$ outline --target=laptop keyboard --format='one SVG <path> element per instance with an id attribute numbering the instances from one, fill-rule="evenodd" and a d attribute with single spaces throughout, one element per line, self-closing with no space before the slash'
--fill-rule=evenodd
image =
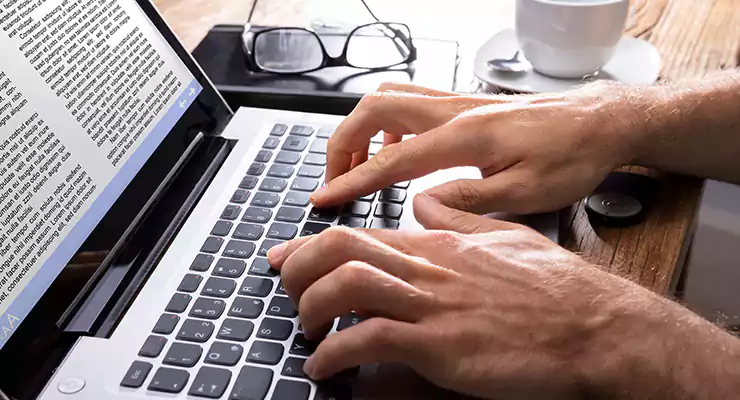
<path id="1" fill-rule="evenodd" d="M 329 209 L 317 209 L 310 206 L 309 195 L 323 183 L 327 143 L 333 129 L 317 129 L 312 126 L 276 124 L 238 186 L 226 205 L 199 250 L 187 271 L 184 267 L 182 280 L 120 384 L 128 388 L 141 388 L 150 376 L 146 389 L 153 392 L 184 393 L 194 397 L 237 400 L 263 400 L 274 386 L 272 399 L 308 400 L 311 393 L 311 384 L 303 372 L 303 365 L 318 343 L 308 342 L 302 334 L 297 311 L 287 296 L 276 271 L 271 268 L 265 256 L 271 247 L 297 237 L 317 234 L 335 225 L 361 228 L 398 229 L 410 182 L 403 182 L 340 207 Z M 336 330 L 345 329 L 361 321 L 355 315 L 338 318 Z M 374 137 L 372 147 L 378 149 L 383 141 Z"/>

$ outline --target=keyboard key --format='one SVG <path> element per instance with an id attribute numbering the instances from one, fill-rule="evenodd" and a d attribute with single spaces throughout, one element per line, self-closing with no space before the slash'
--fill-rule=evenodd
<path id="1" fill-rule="evenodd" d="M 297 191 L 312 192 L 318 187 L 319 181 L 315 179 L 297 177 L 293 182 L 291 186 L 291 190 Z"/>
<path id="2" fill-rule="evenodd" d="M 239 291 L 239 295 L 242 295 L 258 297 L 266 297 L 272 290 L 273 284 L 272 280 L 253 277 L 248 276 L 243 281 Z"/>
<path id="3" fill-rule="evenodd" d="M 322 154 L 326 154 L 326 145 L 330 142 L 326 139 L 324 139 L 318 138 L 313 141 L 313 143 L 311 143 L 311 148 L 307 150 L 310 153 Z"/>
<path id="4" fill-rule="evenodd" d="M 233 226 L 233 222 L 220 220 L 215 225 L 211 232 L 211 235 L 224 237 L 228 236 Z"/>
<path id="5" fill-rule="evenodd" d="M 132 388 L 138 388 L 142 386 L 152 368 L 152 364 L 147 362 L 139 361 L 134 361 L 129 368 L 120 384 L 122 386 Z"/>
<path id="6" fill-rule="evenodd" d="M 234 291 L 236 287 L 236 283 L 234 280 L 214 277 L 212 277 L 207 280 L 205 285 L 202 291 L 201 290 L 201 295 L 222 298 L 228 298 Z M 199 299 L 198 301 L 203 300 Z"/>
<path id="7" fill-rule="evenodd" d="M 264 303 L 262 300 L 243 297 L 237 297 L 233 302 L 228 314 L 230 316 L 249 319 L 256 318 L 261 314 L 264 308 Z"/>
<path id="8" fill-rule="evenodd" d="M 322 154 L 310 153 L 309 152 L 304 159 L 304 163 L 308 165 L 323 166 L 327 165 L 326 164 L 326 155 Z"/>
<path id="9" fill-rule="evenodd" d="M 318 178 L 323 177 L 324 169 L 319 167 L 307 165 L 302 165 L 298 172 L 298 176 L 312 178 Z"/>
<path id="10" fill-rule="evenodd" d="M 200 297 L 195 302 L 188 316 L 199 318 L 208 319 L 218 319 L 222 315 L 225 308 L 225 301 L 216 299 Z"/>
<path id="11" fill-rule="evenodd" d="M 214 327 L 213 322 L 190 319 L 186 319 L 181 327 L 179 332 L 176 337 L 178 340 L 182 340 L 202 343 L 207 341 L 213 333 Z"/>
<path id="12" fill-rule="evenodd" d="M 247 171 L 247 175 L 256 176 L 260 176 L 264 171 L 266 167 L 266 164 L 260 163 L 252 163 Z"/>
<path id="13" fill-rule="evenodd" d="M 264 400 L 272 384 L 273 370 L 251 366 L 243 366 L 238 376 L 231 392 L 229 396 L 229 400 Z"/>
<path id="14" fill-rule="evenodd" d="M 278 124 L 274 125 L 270 133 L 271 136 L 283 136 L 287 130 L 287 125 L 283 124 Z"/>
<path id="15" fill-rule="evenodd" d="M 321 128 L 318 133 L 317 136 L 318 137 L 327 139 L 331 137 L 335 130 L 334 128 Z"/>
<path id="16" fill-rule="evenodd" d="M 270 226 L 268 232 L 267 237 L 274 239 L 289 240 L 293 239 L 297 235 L 298 227 L 295 225 L 276 222 Z"/>
<path id="17" fill-rule="evenodd" d="M 269 168 L 267 175 L 271 177 L 280 178 L 289 178 L 294 174 L 295 170 L 293 166 L 289 165 L 274 164 Z"/>
<path id="18" fill-rule="evenodd" d="M 187 274 L 182 280 L 178 287 L 178 291 L 182 292 L 191 293 L 195 292 L 198 288 L 203 279 L 203 277 L 199 275 L 193 274 Z"/>
<path id="19" fill-rule="evenodd" d="M 370 227 L 372 229 L 383 229 L 398 230 L 400 225 L 398 221 L 390 219 L 376 219 L 378 218 L 372 220 Z"/>
<path id="20" fill-rule="evenodd" d="M 338 208 L 320 209 L 315 207 L 311 209 L 309 215 L 309 219 L 311 220 L 323 222 L 333 222 L 337 218 L 338 214 Z"/>
<path id="21" fill-rule="evenodd" d="M 241 221 L 247 222 L 260 223 L 264 223 L 270 220 L 272 216 L 272 211 L 269 209 L 253 207 L 248 207 Z"/>
<path id="22" fill-rule="evenodd" d="M 292 318 L 297 317 L 298 313 L 290 299 L 287 297 L 277 296 L 272 298 L 266 315 L 278 316 L 288 318 Z"/>
<path id="23" fill-rule="evenodd" d="M 275 293 L 281 295 L 287 295 L 281 279 L 275 292 Z"/>
<path id="24" fill-rule="evenodd" d="M 189 373 L 187 371 L 163 367 L 160 367 L 154 375 L 148 387 L 149 390 L 170 393 L 178 393 L 182 391 L 190 377 Z"/>
<path id="25" fill-rule="evenodd" d="M 307 222 L 304 226 L 300 236 L 306 236 L 315 235 L 320 233 L 325 230 L 330 228 L 331 226 L 327 224 L 312 222 Z"/>
<path id="26" fill-rule="evenodd" d="M 403 211 L 403 207 L 397 204 L 380 203 L 376 205 L 374 216 L 378 218 L 382 218 L 399 219 L 401 216 Z"/>
<path id="27" fill-rule="evenodd" d="M 234 239 L 247 240 L 257 240 L 261 238 L 264 232 L 264 227 L 260 225 L 251 224 L 245 223 L 240 223 L 237 227 L 233 235 L 232 235 Z"/>
<path id="28" fill-rule="evenodd" d="M 262 243 L 260 248 L 258 252 L 258 256 L 262 257 L 266 257 L 269 250 L 270 249 L 275 246 L 280 244 L 284 242 L 280 240 L 275 240 L 267 239 L 262 242 Z"/>
<path id="29" fill-rule="evenodd" d="M 284 179 L 268 178 L 264 178 L 260 186 L 260 190 L 268 192 L 272 192 L 279 193 L 285 190 L 287 186 L 288 181 Z"/>
<path id="30" fill-rule="evenodd" d="M 212 275 L 230 278 L 237 278 L 241 276 L 244 272 L 246 268 L 246 264 L 243 260 L 226 258 L 220 258 L 213 270 Z"/>
<path id="31" fill-rule="evenodd" d="M 268 277 L 272 277 L 277 276 L 278 272 L 271 268 L 267 259 L 258 257 L 254 259 L 250 268 L 249 273 L 251 275 L 263 276 Z"/>
<path id="32" fill-rule="evenodd" d="M 410 181 L 402 181 L 404 182 L 399 182 L 395 184 L 392 185 L 393 188 L 402 189 L 408 189 L 410 185 Z"/>
<path id="33" fill-rule="evenodd" d="M 340 331 L 346 329 L 355 325 L 363 320 L 355 314 L 351 314 L 340 317 L 337 326 L 337 331 Z"/>
<path id="34" fill-rule="evenodd" d="M 343 212 L 345 215 L 357 217 L 366 218 L 370 215 L 372 207 L 370 203 L 361 201 L 354 201 L 344 207 Z"/>
<path id="35" fill-rule="evenodd" d="M 244 350 L 242 346 L 237 344 L 221 342 L 214 342 L 211 346 L 204 360 L 205 363 L 228 366 L 235 366 L 240 360 Z"/>
<path id="36" fill-rule="evenodd" d="M 376 193 L 374 192 L 370 194 L 369 194 L 358 199 L 360 201 L 369 202 L 373 202 L 376 196 Z"/>
<path id="37" fill-rule="evenodd" d="M 190 267 L 190 270 L 204 272 L 208 270 L 214 259 L 214 256 L 207 254 L 198 254 L 195 258 L 193 262 Z"/>
<path id="38" fill-rule="evenodd" d="M 244 204 L 248 200 L 250 193 L 249 191 L 242 189 L 237 189 L 232 196 L 230 200 L 231 203 L 240 204 Z"/>
<path id="39" fill-rule="evenodd" d="M 222 213 L 220 218 L 226 220 L 234 220 L 238 218 L 242 210 L 240 206 L 234 205 L 227 205 Z"/>
<path id="40" fill-rule="evenodd" d="M 153 333 L 164 334 L 169 334 L 173 332 L 176 326 L 180 319 L 177 315 L 165 313 L 161 315 L 152 330 Z"/>
<path id="41" fill-rule="evenodd" d="M 192 298 L 190 295 L 181 293 L 175 293 L 168 304 L 164 310 L 171 313 L 181 313 L 185 311 L 190 302 Z"/>
<path id="42" fill-rule="evenodd" d="M 350 217 L 344 216 L 346 217 L 341 217 L 339 221 L 339 225 L 354 228 L 365 228 L 366 224 L 366 220 L 364 218 Z"/>
<path id="43" fill-rule="evenodd" d="M 200 368 L 188 392 L 188 395 L 213 399 L 217 399 L 221 397 L 225 391 L 231 379 L 231 373 L 229 370 L 204 366 Z"/>
<path id="44" fill-rule="evenodd" d="M 245 189 L 247 190 L 255 188 L 258 181 L 259 180 L 255 177 L 251 176 L 245 176 L 242 180 L 239 186 L 240 189 Z"/>
<path id="45" fill-rule="evenodd" d="M 199 360 L 203 351 L 200 345 L 178 342 L 174 342 L 170 347 L 163 359 L 163 364 L 185 367 L 193 367 Z"/>
<path id="46" fill-rule="evenodd" d="M 257 336 L 259 338 L 275 340 L 279 340 L 280 341 L 288 339 L 292 334 L 294 326 L 291 321 L 274 319 L 272 318 L 265 318 L 262 322 L 258 331 Z"/>
<path id="47" fill-rule="evenodd" d="M 264 143 L 263 146 L 264 149 L 276 149 L 280 142 L 279 138 L 273 137 L 268 137 Z"/>
<path id="48" fill-rule="evenodd" d="M 275 218 L 277 221 L 286 222 L 298 223 L 302 221 L 305 215 L 305 211 L 303 209 L 292 207 L 281 207 L 278 211 Z"/>
<path id="49" fill-rule="evenodd" d="M 275 160 L 276 163 L 294 165 L 299 162 L 301 157 L 301 153 L 290 151 L 285 151 L 283 150 L 278 153 Z"/>
<path id="50" fill-rule="evenodd" d="M 292 127 L 290 134 L 293 135 L 306 136 L 310 136 L 314 133 L 314 129 L 312 127 L 308 126 L 298 125 L 296 125 Z"/>
<path id="51" fill-rule="evenodd" d="M 281 378 L 278 382 L 273 393 L 273 399 L 280 399 L 303 400 L 308 400 L 310 393 L 310 386 L 307 382 L 303 382 L 290 380 L 282 380 Z"/>
<path id="52" fill-rule="evenodd" d="M 303 334 L 297 334 L 294 339 L 289 350 L 290 354 L 307 357 L 311 356 L 316 349 L 319 343 L 315 342 L 308 341 Z"/>
<path id="53" fill-rule="evenodd" d="M 288 136 L 283 145 L 281 149 L 286 151 L 290 151 L 301 152 L 306 149 L 308 145 L 308 141 L 305 137 L 295 136 Z"/>
<path id="54" fill-rule="evenodd" d="M 257 192 L 254 197 L 250 204 L 253 206 L 262 207 L 272 208 L 278 205 L 280 201 L 280 197 L 277 193 Z"/>
<path id="55" fill-rule="evenodd" d="M 286 360 L 283 366 L 281 374 L 285 376 L 299 378 L 308 379 L 303 369 L 306 359 L 302 358 L 290 357 L 286 359 Z"/>
<path id="56" fill-rule="evenodd" d="M 212 236 L 207 238 L 200 250 L 201 252 L 206 253 L 217 253 L 220 249 L 225 239 L 218 237 L 214 237 Z"/>
<path id="57" fill-rule="evenodd" d="M 404 203 L 407 197 L 407 193 L 404 189 L 389 188 L 385 188 L 380 193 L 380 201 L 385 202 L 397 203 L 401 204 Z"/>
<path id="58" fill-rule="evenodd" d="M 299 207 L 304 207 L 310 204 L 310 193 L 289 191 L 284 200 L 283 204 Z"/>
<path id="59" fill-rule="evenodd" d="M 382 132 L 378 133 L 378 134 L 371 138 L 371 143 L 378 144 L 383 144 L 385 134 Z"/>
<path id="60" fill-rule="evenodd" d="M 273 342 L 255 341 L 248 352 L 247 361 L 255 363 L 274 365 L 278 364 L 282 357 L 284 352 L 284 348 L 282 344 Z"/>
<path id="61" fill-rule="evenodd" d="M 220 339 L 238 341 L 244 342 L 250 337 L 254 329 L 254 324 L 249 321 L 226 318 L 223 322 L 216 337 Z"/>
<path id="62" fill-rule="evenodd" d="M 224 256 L 236 258 L 245 259 L 251 257 L 254 252 L 256 247 L 254 243 L 244 241 L 236 240 L 230 240 L 227 245 L 223 253 Z"/>
<path id="63" fill-rule="evenodd" d="M 145 341 L 138 354 L 139 356 L 146 357 L 152 357 L 150 358 L 158 357 L 168 340 L 162 336 L 150 335 Z"/>
<path id="64" fill-rule="evenodd" d="M 273 153 L 271 151 L 267 150 L 260 150 L 257 155 L 255 159 L 256 162 L 260 162 L 264 163 L 269 162 L 272 157 Z"/>

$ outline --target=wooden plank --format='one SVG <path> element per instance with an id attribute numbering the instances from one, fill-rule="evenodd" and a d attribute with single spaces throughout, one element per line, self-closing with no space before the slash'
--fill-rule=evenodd
<path id="1" fill-rule="evenodd" d="M 643 224 L 625 229 L 602 228 L 594 229 L 589 223 L 582 205 L 578 203 L 568 215 L 564 245 L 594 263 L 663 294 L 669 293 L 675 285 L 691 233 L 701 192 L 701 180 L 666 175 L 638 168 L 627 168 L 658 177 L 665 183 L 665 188 L 653 210 Z M 740 0 L 632 0 L 631 12 L 625 33 L 651 41 L 663 56 L 662 77 L 669 80 L 698 77 L 717 69 L 735 67 L 740 57 Z M 459 41 L 461 60 L 457 79 L 459 91 L 471 91 L 481 87 L 472 75 L 472 62 L 478 47 L 496 32 L 513 26 L 515 0 L 457 0 L 453 2 L 431 2 L 423 0 L 366 0 L 378 17 L 385 20 L 405 22 L 410 26 L 415 37 L 429 37 Z M 316 20 L 357 24 L 373 21 L 359 0 L 256 0 L 251 22 L 256 24 L 306 27 Z M 154 0 L 189 49 L 193 48 L 214 23 L 243 23 L 249 15 L 254 0 Z"/>
<path id="2" fill-rule="evenodd" d="M 154 3 L 183 43 L 188 51 L 192 51 L 214 25 L 224 23 L 232 23 L 243 24 L 248 21 L 255 0 L 153 0 Z"/>

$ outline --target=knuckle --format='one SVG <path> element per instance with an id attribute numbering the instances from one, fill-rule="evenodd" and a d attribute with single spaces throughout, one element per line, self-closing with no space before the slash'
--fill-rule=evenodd
<path id="1" fill-rule="evenodd" d="M 463 181 L 456 185 L 456 194 L 460 203 L 465 209 L 469 209 L 477 205 L 482 201 L 483 195 L 478 187 L 471 182 Z"/>
<path id="2" fill-rule="evenodd" d="M 367 265 L 358 261 L 350 261 L 337 268 L 337 284 L 344 289 L 351 288 L 356 288 L 363 285 L 368 279 L 371 274 Z M 349 291 L 353 293 L 353 290 Z"/>
<path id="3" fill-rule="evenodd" d="M 399 87 L 398 86 L 397 84 L 393 82 L 384 82 L 379 85 L 377 92 L 383 92 L 395 90 Z"/>
<path id="4" fill-rule="evenodd" d="M 393 168 L 393 167 L 396 162 L 399 145 L 403 142 L 387 146 L 383 148 L 373 157 L 374 163 L 377 169 L 381 171 L 387 171 Z"/>
<path id="5" fill-rule="evenodd" d="M 394 344 L 393 338 L 394 332 L 392 321 L 382 318 L 373 318 L 362 322 L 367 324 L 368 334 L 370 341 L 376 344 L 380 348 L 387 348 Z"/>
<path id="6" fill-rule="evenodd" d="M 462 239 L 462 235 L 456 232 L 452 231 L 434 231 L 429 233 L 431 241 L 436 245 L 454 245 L 458 243 Z"/>
<path id="7" fill-rule="evenodd" d="M 364 95 L 358 104 L 358 109 L 370 110 L 371 111 L 376 109 L 380 105 L 388 99 L 389 95 L 387 92 L 377 91 Z"/>
<path id="8" fill-rule="evenodd" d="M 355 239 L 357 235 L 353 230 L 347 227 L 343 226 L 336 226 L 328 229 L 320 234 L 321 238 L 326 243 L 331 247 L 338 245 L 344 245 L 347 241 L 351 241 Z"/>

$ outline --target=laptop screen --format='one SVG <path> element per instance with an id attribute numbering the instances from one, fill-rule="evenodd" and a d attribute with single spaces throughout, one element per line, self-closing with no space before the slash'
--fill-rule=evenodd
<path id="1" fill-rule="evenodd" d="M 198 99 L 207 82 L 182 54 L 181 46 L 175 51 L 161 26 L 157 27 L 143 4 L 132 0 L 50 0 L 42 1 L 0 0 L 0 348 L 4 345 L 58 275 L 184 115 Z"/>

